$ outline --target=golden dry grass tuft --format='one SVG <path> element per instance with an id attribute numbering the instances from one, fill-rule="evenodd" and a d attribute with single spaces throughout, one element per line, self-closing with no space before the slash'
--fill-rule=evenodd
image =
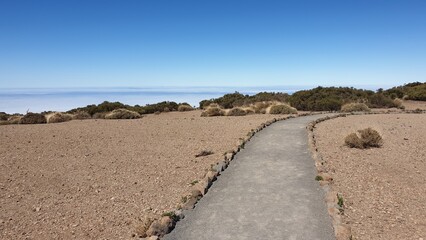
<path id="1" fill-rule="evenodd" d="M 265 114 L 267 111 L 267 109 L 273 104 L 270 102 L 257 102 L 253 104 L 252 107 L 253 108 L 255 113 Z"/>
<path id="2" fill-rule="evenodd" d="M 194 110 L 192 106 L 184 104 L 178 106 L 178 111 L 181 112 L 190 111 Z"/>
<path id="3" fill-rule="evenodd" d="M 247 115 L 247 113 L 243 108 L 237 107 L 235 107 L 227 111 L 225 115 L 228 116 L 243 116 Z"/>
<path id="4" fill-rule="evenodd" d="M 297 109 L 290 106 L 286 104 L 282 104 L 281 102 L 281 104 L 273 105 L 269 108 L 269 113 L 272 114 L 297 114 Z"/>
<path id="5" fill-rule="evenodd" d="M 344 112 L 367 112 L 371 111 L 369 107 L 366 104 L 362 103 L 350 103 L 346 104 L 341 107 L 341 111 Z"/>
<path id="6" fill-rule="evenodd" d="M 22 117 L 23 116 L 15 115 L 10 117 L 7 119 L 7 122 L 10 124 L 18 124 L 20 121 Z"/>
<path id="7" fill-rule="evenodd" d="M 141 115 L 139 113 L 125 109 L 116 109 L 111 112 L 105 115 L 105 119 L 136 119 L 141 118 Z"/>
<path id="8" fill-rule="evenodd" d="M 46 115 L 47 123 L 58 123 L 62 122 L 71 121 L 73 119 L 73 115 L 66 113 L 57 112 L 53 113 Z"/>
<path id="9" fill-rule="evenodd" d="M 214 105 L 212 104 L 204 110 L 201 114 L 202 117 L 222 116 L 224 116 L 225 112 L 222 108 L 218 107 L 218 105 L 216 104 Z"/>

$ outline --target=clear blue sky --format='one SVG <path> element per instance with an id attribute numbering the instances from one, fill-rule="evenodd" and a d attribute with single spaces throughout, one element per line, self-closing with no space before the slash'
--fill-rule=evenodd
<path id="1" fill-rule="evenodd" d="M 310 85 L 394 85 L 415 81 L 426 81 L 426 1 L 356 0 L 323 1 L 318 0 L 306 1 L 196 0 L 192 1 L 140 0 L 129 1 L 85 0 L 43 1 L 1 0 L 0 5 L 0 88 L 31 87 L 104 87 L 127 86 L 141 87 L 154 86 L 245 86 Z"/>

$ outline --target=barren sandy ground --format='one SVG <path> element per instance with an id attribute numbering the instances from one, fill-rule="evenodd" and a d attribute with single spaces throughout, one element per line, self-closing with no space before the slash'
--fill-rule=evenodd
<path id="1" fill-rule="evenodd" d="M 238 140 L 260 124 L 280 115 L 253 115 L 241 117 L 216 117 L 200 118 L 200 110 L 183 113 L 178 112 L 156 115 L 150 115 L 138 120 L 78 120 L 65 123 L 41 125 L 16 125 L 0 126 L 0 165 L 1 169 L 0 182 L 0 239 L 129 239 L 139 221 L 146 216 L 156 216 L 176 208 L 182 197 L 191 192 L 191 182 L 203 177 L 210 165 L 222 160 L 224 152 L 236 146 Z M 208 156 L 195 158 L 196 154 L 203 150 L 211 150 L 215 154 Z"/>
<path id="2" fill-rule="evenodd" d="M 405 100 L 404 102 L 403 100 L 403 105 L 405 106 L 407 110 L 415 110 L 417 109 L 426 110 L 426 102 L 422 101 L 417 101 Z"/>
<path id="3" fill-rule="evenodd" d="M 327 166 L 330 170 L 334 179 L 332 188 L 338 192 L 342 193 L 345 203 L 344 219 L 351 225 L 354 239 L 394 239 L 415 240 L 426 239 L 426 114 L 390 114 L 383 115 L 349 116 L 345 118 L 339 118 L 318 124 L 315 133 L 319 150 L 327 162 Z M 383 148 L 366 150 L 352 149 L 344 146 L 344 138 L 350 133 L 367 127 L 371 127 L 379 131 L 384 140 Z"/>

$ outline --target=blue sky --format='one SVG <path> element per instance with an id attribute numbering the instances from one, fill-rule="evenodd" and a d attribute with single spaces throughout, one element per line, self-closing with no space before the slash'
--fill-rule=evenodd
<path id="1" fill-rule="evenodd" d="M 0 4 L 0 88 L 41 87 L 102 87 L 227 86 L 349 85 L 356 86 L 372 85 L 379 86 L 390 86 L 415 81 L 426 81 L 426 1 L 398 1 L 382 0 L 354 1 L 256 1 L 248 0 L 174 1 L 158 0 L 110 1 L 106 0 L 90 1 L 42 1 L 2 0 Z"/>

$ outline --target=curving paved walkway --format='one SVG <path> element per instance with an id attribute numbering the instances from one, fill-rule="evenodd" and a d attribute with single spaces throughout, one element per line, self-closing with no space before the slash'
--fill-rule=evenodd
<path id="1" fill-rule="evenodd" d="M 255 135 L 242 151 L 237 154 L 235 158 L 193 210 L 187 212 L 185 218 L 178 223 L 172 233 L 166 235 L 164 239 L 194 240 L 259 239 L 281 239 L 322 240 L 335 239 L 330 217 L 326 210 L 323 191 L 315 180 L 316 172 L 314 161 L 309 153 L 306 125 L 310 122 L 325 115 L 318 115 L 291 119 L 275 123 Z"/>

